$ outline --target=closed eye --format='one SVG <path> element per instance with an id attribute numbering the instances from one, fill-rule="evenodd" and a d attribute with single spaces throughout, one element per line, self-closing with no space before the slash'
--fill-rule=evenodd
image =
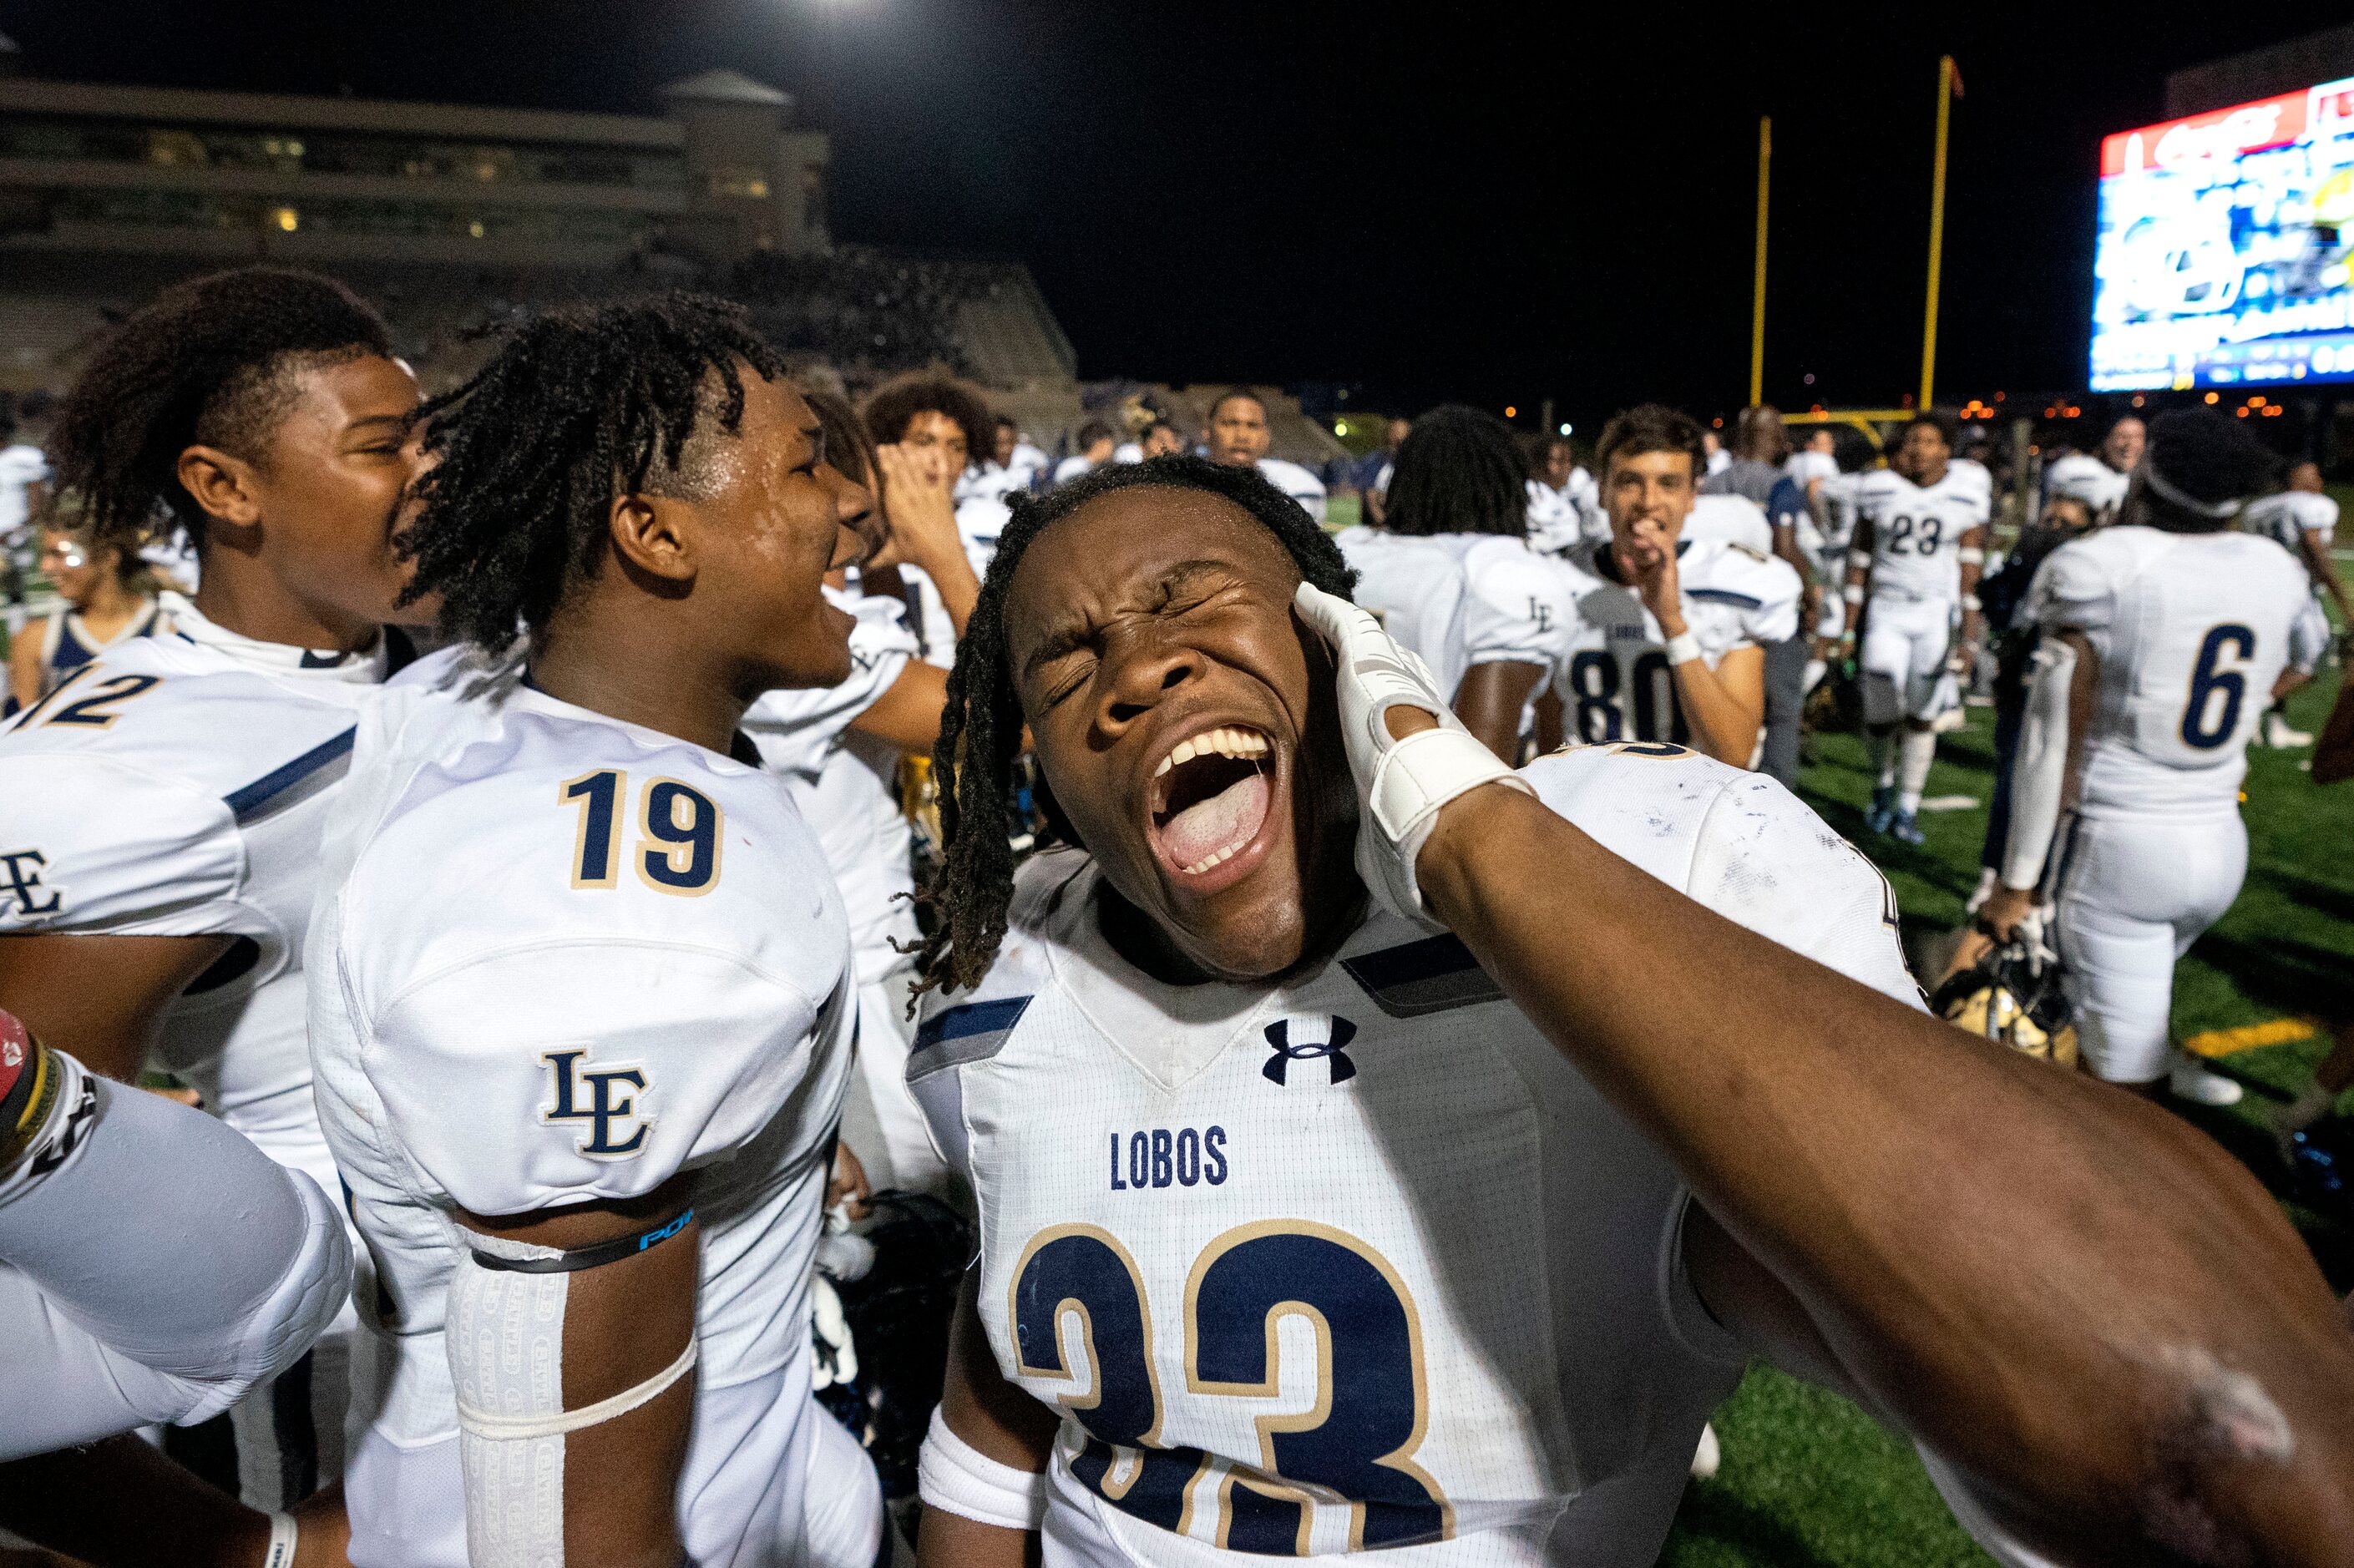
<path id="1" fill-rule="evenodd" d="M 1078 692 L 1085 684 L 1092 673 L 1094 662 L 1075 652 L 1054 662 L 1065 667 L 1057 671 L 1043 699 L 1044 707 L 1050 710 Z"/>

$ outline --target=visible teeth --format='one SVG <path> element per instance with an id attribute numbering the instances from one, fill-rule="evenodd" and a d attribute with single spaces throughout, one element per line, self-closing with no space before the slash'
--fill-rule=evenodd
<path id="1" fill-rule="evenodd" d="M 1198 756 L 1229 756 L 1245 761 L 1267 756 L 1267 736 L 1246 730 L 1231 730 L 1224 726 L 1181 741 L 1153 769 L 1153 810 L 1168 806 L 1168 785 L 1160 780 L 1178 763 L 1188 763 Z"/>
<path id="2" fill-rule="evenodd" d="M 1232 846 L 1218 852 L 1184 869 L 1188 874 L 1198 874 L 1222 863 L 1235 854 L 1238 846 Z"/>

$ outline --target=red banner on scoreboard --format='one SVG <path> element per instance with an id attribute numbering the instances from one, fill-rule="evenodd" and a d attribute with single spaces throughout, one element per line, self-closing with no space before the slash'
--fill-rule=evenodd
<path id="1" fill-rule="evenodd" d="M 2233 158 L 2246 153 L 2294 142 L 2306 129 L 2310 92 L 2302 90 L 2105 137 L 2101 148 L 2103 178 L 2214 158 Z"/>

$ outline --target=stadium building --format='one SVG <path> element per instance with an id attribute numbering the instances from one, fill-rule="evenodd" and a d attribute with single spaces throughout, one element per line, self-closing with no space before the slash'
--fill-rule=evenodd
<path id="1" fill-rule="evenodd" d="M 576 112 L 48 81 L 19 71 L 16 46 L 0 37 L 0 392 L 61 387 L 103 329 L 172 280 L 244 262 L 274 261 L 324 270 L 349 281 L 385 310 L 402 352 L 435 381 L 463 369 L 474 329 L 546 302 L 686 285 L 739 297 L 787 355 L 826 363 L 856 386 L 897 370 L 939 363 L 982 383 L 1034 438 L 1055 446 L 1105 396 L 1079 387 L 1076 356 L 1028 270 L 1018 260 L 911 255 L 834 242 L 827 221 L 828 134 L 798 122 L 792 96 L 731 69 L 712 69 L 660 90 L 660 115 Z M 1314 464 L 1342 455 L 1327 429 L 1272 389 L 1266 391 L 1278 454 Z M 1210 392 L 1161 387 L 1157 401 L 1199 430 Z"/>

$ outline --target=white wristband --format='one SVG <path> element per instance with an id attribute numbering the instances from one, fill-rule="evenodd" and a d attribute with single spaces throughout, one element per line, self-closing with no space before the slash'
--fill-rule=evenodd
<path id="1" fill-rule="evenodd" d="M 1976 612 L 1982 609 L 1981 599 L 1976 593 L 1966 593 L 1961 597 L 1960 603 L 1964 610 Z"/>
<path id="2" fill-rule="evenodd" d="M 1849 584 L 1842 588 L 1840 597 L 1845 603 L 1851 605 L 1861 605 L 1865 599 L 1865 590 L 1861 584 Z"/>
<path id="3" fill-rule="evenodd" d="M 1976 565 L 1982 564 L 1985 553 L 1981 547 L 1966 546 L 1957 550 L 1956 558 L 1960 565 Z"/>
<path id="4" fill-rule="evenodd" d="M 289 1568 L 293 1562 L 299 1535 L 297 1521 L 292 1514 L 281 1511 L 270 1513 L 270 1531 L 261 1568 Z"/>
<path id="5" fill-rule="evenodd" d="M 1868 569 L 1872 564 L 1872 558 L 1871 552 L 1860 549 L 1850 549 L 1848 554 L 1847 563 L 1851 568 Z"/>
<path id="6" fill-rule="evenodd" d="M 1665 656 L 1670 667 L 1702 658 L 1702 649 L 1696 636 L 1690 630 L 1668 640 L 1664 646 Z"/>
<path id="7" fill-rule="evenodd" d="M 982 1523 L 1018 1531 L 1041 1530 L 1047 1501 L 1044 1475 L 1004 1464 L 979 1452 L 951 1430 L 936 1405 L 918 1457 L 918 1495 L 924 1504 Z"/>

